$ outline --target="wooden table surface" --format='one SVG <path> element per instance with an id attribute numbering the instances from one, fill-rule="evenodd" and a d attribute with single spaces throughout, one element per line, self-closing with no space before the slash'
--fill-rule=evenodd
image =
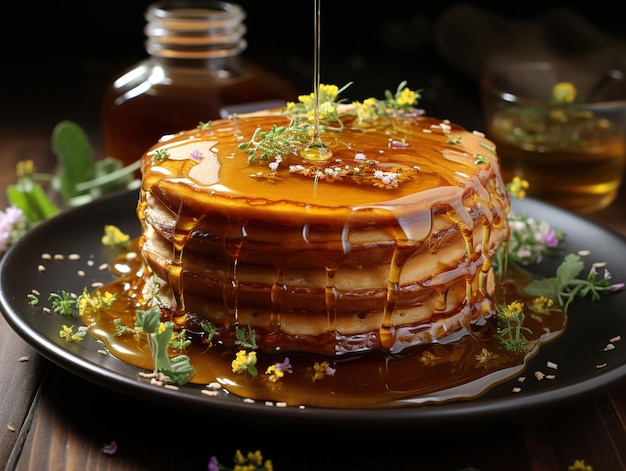
<path id="1" fill-rule="evenodd" d="M 234 452 L 261 451 L 264 457 L 273 461 L 275 471 L 310 470 L 457 470 L 472 468 L 483 471 L 520 470 L 565 470 L 577 460 L 582 460 L 596 471 L 626 470 L 626 378 L 605 391 L 562 404 L 540 414 L 436 425 L 395 428 L 358 426 L 342 423 L 291 423 L 287 425 L 228 417 L 171 405 L 158 404 L 96 385 L 51 363 L 14 332 L 0 315 L 0 464 L 7 470 L 206 470 L 210 457 L 216 455 L 222 464 L 232 468 Z M 54 163 L 50 148 L 51 125 L 64 117 L 67 106 L 82 110 L 79 97 L 62 109 L 51 106 L 45 120 L 23 113 L 2 121 L 0 127 L 0 189 L 13 182 L 16 161 L 32 158 L 40 170 L 49 170 Z M 622 191 L 617 201 L 609 207 L 587 218 L 626 237 L 626 191 Z M 87 119 L 87 131 L 98 144 L 97 120 Z M 112 456 L 102 453 L 102 448 L 113 441 L 118 444 L 118 452 Z M 0 191 L 0 207 L 6 206 L 4 191 Z M 79 122 L 83 114 L 75 113 Z"/>

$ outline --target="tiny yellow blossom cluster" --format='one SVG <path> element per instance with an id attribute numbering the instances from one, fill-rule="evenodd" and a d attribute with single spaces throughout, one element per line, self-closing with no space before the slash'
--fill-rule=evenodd
<path id="1" fill-rule="evenodd" d="M 529 182 L 517 176 L 515 176 L 506 186 L 507 191 L 509 192 L 512 197 L 519 199 L 524 199 L 526 196 L 526 192 L 529 187 Z"/>
<path id="2" fill-rule="evenodd" d="M 575 86 L 570 82 L 559 82 L 554 85 L 552 91 L 552 97 L 554 102 L 563 104 L 572 103 L 576 100 L 577 94 L 577 90 Z"/>
<path id="3" fill-rule="evenodd" d="M 59 333 L 60 337 L 64 339 L 67 343 L 82 341 L 86 334 L 86 330 L 82 329 L 78 329 L 75 333 L 74 330 L 74 326 L 62 325 L 62 329 Z"/>
<path id="4" fill-rule="evenodd" d="M 117 297 L 117 293 L 105 292 L 103 295 L 98 289 L 94 294 L 90 294 L 87 290 L 87 288 L 84 288 L 83 292 L 79 297 L 77 301 L 78 308 L 80 315 L 87 315 L 92 314 L 109 309 Z"/>
<path id="5" fill-rule="evenodd" d="M 116 226 L 112 225 L 105 225 L 104 230 L 104 234 L 102 237 L 101 241 L 104 246 L 108 246 L 122 248 L 126 248 L 130 241 L 130 236 L 122 231 Z"/>

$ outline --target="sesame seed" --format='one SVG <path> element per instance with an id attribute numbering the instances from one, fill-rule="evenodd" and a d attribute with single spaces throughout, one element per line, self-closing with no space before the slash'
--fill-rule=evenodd
<path id="1" fill-rule="evenodd" d="M 78 260 L 80 259 L 80 255 L 78 254 L 71 254 L 68 256 L 69 260 Z"/>

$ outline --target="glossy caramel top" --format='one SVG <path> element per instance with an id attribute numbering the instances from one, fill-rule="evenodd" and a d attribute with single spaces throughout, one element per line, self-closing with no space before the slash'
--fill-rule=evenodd
<path id="1" fill-rule="evenodd" d="M 470 224 L 467 206 L 482 206 L 481 211 L 501 215 L 508 210 L 509 201 L 491 141 L 454 124 L 429 117 L 388 117 L 362 123 L 351 117 L 344 121 L 345 127 L 340 131 L 323 131 L 320 138 L 333 157 L 322 163 L 308 163 L 303 156 L 290 153 L 277 162 L 273 159 L 249 163 L 247 151 L 239 149 L 240 144 L 251 140 L 256 130 L 270 131 L 274 125 L 289 126 L 290 116 L 269 112 L 265 114 L 213 121 L 208 129 L 192 129 L 164 138 L 144 155 L 142 160 L 143 190 L 150 193 L 174 211 L 184 208 L 186 214 L 205 215 L 212 201 L 231 216 L 281 223 L 287 221 L 296 222 L 305 217 L 308 222 L 330 224 L 350 218 L 352 224 L 363 224 L 386 217 L 398 221 L 411 219 L 411 228 L 430 226 L 415 223 L 422 208 L 426 219 L 432 210 L 453 211 Z M 424 234 L 407 234 L 412 238 L 421 239 Z"/>

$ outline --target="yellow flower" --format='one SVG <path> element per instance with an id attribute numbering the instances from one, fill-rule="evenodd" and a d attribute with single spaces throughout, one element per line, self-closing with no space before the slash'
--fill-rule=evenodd
<path id="1" fill-rule="evenodd" d="M 584 460 L 575 460 L 573 465 L 568 466 L 568 471 L 593 471 L 593 469 L 591 465 L 587 465 Z"/>
<path id="2" fill-rule="evenodd" d="M 320 84 L 319 88 L 320 96 L 323 100 L 327 100 L 334 101 L 337 96 L 339 89 L 336 85 L 328 84 Z"/>
<path id="3" fill-rule="evenodd" d="M 232 361 L 231 366 L 233 373 L 242 373 L 248 371 L 250 366 L 254 366 L 257 362 L 256 352 L 249 352 L 249 353 L 244 350 L 239 350 L 236 355 L 236 359 Z"/>
<path id="4" fill-rule="evenodd" d="M 115 300 L 117 295 L 114 293 L 106 292 L 103 294 L 98 290 L 91 296 L 85 287 L 83 292 L 79 297 L 77 301 L 78 308 L 81 315 L 86 315 L 93 314 L 99 311 L 104 311 L 110 308 Z"/>
<path id="5" fill-rule="evenodd" d="M 75 333 L 73 332 L 74 326 L 62 325 L 62 329 L 59 333 L 60 337 L 64 339 L 67 343 L 81 341 L 85 337 L 86 331 L 80 330 Z"/>
<path id="6" fill-rule="evenodd" d="M 268 375 L 268 380 L 271 382 L 277 382 L 284 376 L 285 372 L 277 368 L 275 364 L 269 366 L 266 370 L 265 374 Z"/>
<path id="7" fill-rule="evenodd" d="M 418 94 L 414 91 L 413 91 L 408 88 L 404 88 L 401 92 L 396 98 L 396 101 L 399 106 L 410 106 L 414 104 L 418 98 Z"/>
<path id="8" fill-rule="evenodd" d="M 20 161 L 19 161 L 16 166 L 16 173 L 18 178 L 27 175 L 32 174 L 34 171 L 34 164 L 33 160 L 29 159 L 26 160 Z"/>
<path id="9" fill-rule="evenodd" d="M 312 369 L 312 381 L 320 380 L 323 379 L 329 366 L 329 362 L 327 361 L 323 361 L 325 362 L 315 362 Z"/>
<path id="10" fill-rule="evenodd" d="M 531 309 L 539 313 L 544 313 L 550 311 L 554 305 L 554 301 L 544 296 L 540 296 L 532 300 Z"/>
<path id="11" fill-rule="evenodd" d="M 117 227 L 113 225 L 105 225 L 104 230 L 104 234 L 101 240 L 102 244 L 106 246 L 119 247 L 126 247 L 130 240 L 130 236 L 124 233 Z"/>
<path id="12" fill-rule="evenodd" d="M 577 91 L 576 87 L 572 83 L 568 82 L 560 82 L 555 84 L 552 90 L 552 94 L 553 100 L 557 103 L 572 103 L 576 100 Z"/>
<path id="13" fill-rule="evenodd" d="M 511 195 L 513 197 L 519 199 L 524 199 L 526 196 L 526 191 L 529 187 L 529 182 L 516 176 L 513 180 L 506 185 L 507 190 Z"/>

